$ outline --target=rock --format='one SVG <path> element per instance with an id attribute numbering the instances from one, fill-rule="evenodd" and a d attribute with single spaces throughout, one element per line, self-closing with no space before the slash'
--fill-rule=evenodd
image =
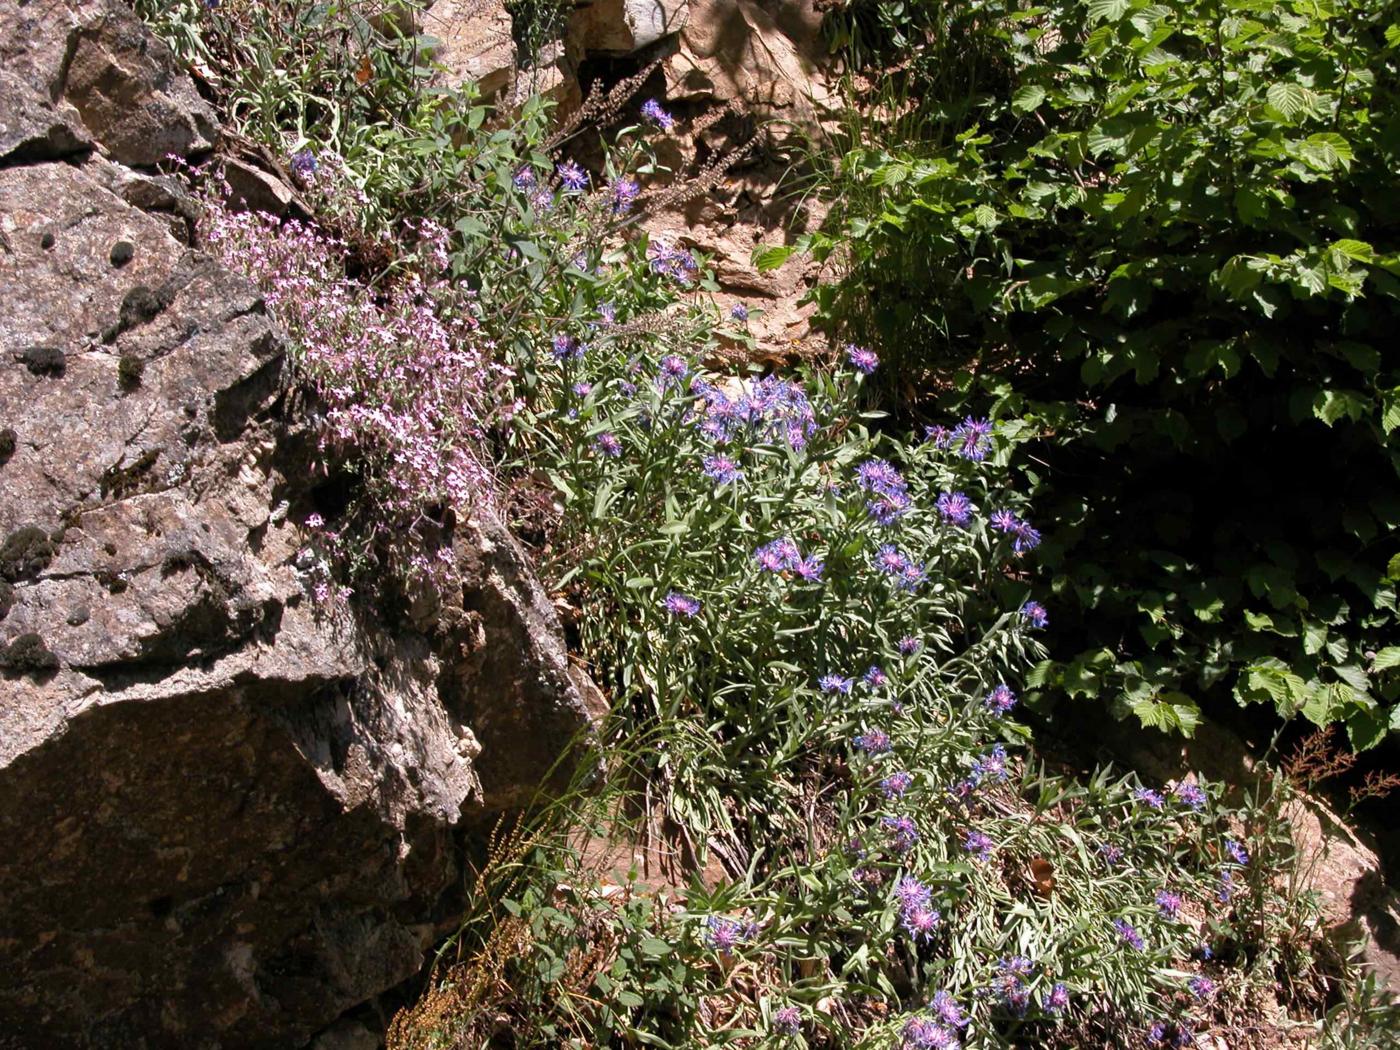
<path id="1" fill-rule="evenodd" d="M 32 129 L 19 147 L 4 148 L 4 133 L 0 131 L 0 156 L 14 149 L 43 160 L 74 152 L 92 136 L 113 159 L 132 165 L 152 166 L 171 154 L 186 157 L 207 151 L 214 144 L 214 115 L 186 77 L 178 74 L 170 49 L 150 35 L 131 10 L 116 0 L 67 0 L 61 3 L 18 3 L 8 0 L 0 6 L 0 67 L 29 88 L 28 92 L 14 92 L 7 76 L 0 115 L 19 109 Z M 52 117 L 34 107 L 34 92 L 52 102 Z M 43 135 L 37 132 L 45 121 L 55 121 Z"/>
<path id="2" fill-rule="evenodd" d="M 682 29 L 687 23 L 690 5 L 689 0 L 594 0 L 576 9 L 573 18 L 575 31 L 580 37 L 583 47 L 589 51 L 618 54 L 629 53 L 650 45 Z"/>
<path id="3" fill-rule="evenodd" d="M 425 33 L 439 42 L 430 58 L 444 66 L 446 83 L 455 88 L 468 81 L 475 81 L 482 97 L 491 98 L 513 82 L 517 63 L 512 20 L 502 0 L 436 0 L 423 16 Z"/>
<path id="4" fill-rule="evenodd" d="M 295 193 L 286 183 L 274 176 L 240 160 L 230 159 L 223 164 L 223 174 L 229 188 L 231 206 L 235 210 L 252 210 L 279 216 L 285 215 L 295 199 Z"/>
<path id="5" fill-rule="evenodd" d="M 587 719 L 554 613 L 512 537 L 484 510 L 451 536 L 462 585 L 416 621 L 310 602 L 297 564 L 322 465 L 289 397 L 283 342 L 255 290 L 189 243 L 188 198 L 173 181 L 143 176 L 110 158 L 143 164 L 163 149 L 192 150 L 214 140 L 186 80 L 163 76 L 163 52 L 120 7 L 79 1 L 1 6 L 0 115 L 34 107 L 25 81 L 57 87 L 51 132 L 4 132 L 0 171 L 0 472 L 0 819 L 7 860 L 0 868 L 0 1044 L 9 1047 L 301 1047 L 353 1008 L 417 973 L 461 892 L 468 839 L 488 816 L 534 795 Z M 66 55 L 85 54 L 83 108 L 72 102 Z M 141 122 L 169 122 L 170 135 L 139 145 Z"/>

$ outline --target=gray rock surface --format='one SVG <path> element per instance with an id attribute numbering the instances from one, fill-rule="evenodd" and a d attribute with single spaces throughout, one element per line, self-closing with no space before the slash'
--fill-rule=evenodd
<path id="1" fill-rule="evenodd" d="M 292 406 L 281 337 L 255 291 L 189 242 L 193 204 L 174 181 L 128 168 L 208 149 L 216 130 L 189 83 L 171 73 L 169 58 L 118 3 L 0 0 L 0 538 L 0 965 L 0 1047 L 292 1047 L 305 1045 L 345 1011 L 412 976 L 452 915 L 470 828 L 531 796 L 586 718 L 552 610 L 511 537 L 485 512 L 458 525 L 453 538 L 462 590 L 409 622 L 381 622 L 370 609 L 328 611 L 309 600 L 297 564 L 307 538 L 298 523 L 316 506 L 317 455 Z"/>

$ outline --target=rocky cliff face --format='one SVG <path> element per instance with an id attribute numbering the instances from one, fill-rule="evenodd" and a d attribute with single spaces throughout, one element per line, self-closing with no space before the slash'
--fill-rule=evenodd
<path id="1" fill-rule="evenodd" d="M 192 201 L 151 167 L 168 153 L 193 157 L 214 145 L 216 121 L 160 46 L 116 0 L 0 0 L 0 487 L 0 837 L 0 1046 L 283 1047 L 303 1045 L 345 1010 L 414 975 L 451 912 L 444 899 L 461 888 L 465 827 L 530 795 L 586 719 L 553 613 L 512 540 L 486 513 L 458 526 L 454 543 L 463 590 L 416 627 L 389 627 L 364 614 L 324 612 L 308 600 L 298 566 L 314 450 L 289 408 L 282 341 L 254 291 L 191 244 Z"/>

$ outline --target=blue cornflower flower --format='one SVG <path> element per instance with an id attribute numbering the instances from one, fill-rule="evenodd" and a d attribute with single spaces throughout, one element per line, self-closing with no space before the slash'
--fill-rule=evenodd
<path id="1" fill-rule="evenodd" d="M 615 215 L 627 214 L 640 194 L 640 186 L 635 180 L 624 178 L 615 178 L 610 184 L 610 193 L 612 201 L 612 210 Z"/>
<path id="2" fill-rule="evenodd" d="M 730 484 L 737 481 L 743 476 L 743 472 L 735 461 L 726 456 L 720 455 L 704 456 L 703 463 L 703 472 L 705 476 L 715 481 L 720 485 Z"/>
<path id="3" fill-rule="evenodd" d="M 872 351 L 849 343 L 845 348 L 848 361 L 856 371 L 866 375 L 872 374 L 878 368 L 879 362 L 878 356 Z"/>
<path id="4" fill-rule="evenodd" d="M 835 674 L 825 674 L 818 679 L 818 686 L 823 693 L 832 693 L 851 694 L 855 678 L 845 677 Z"/>
<path id="5" fill-rule="evenodd" d="M 1188 988 L 1192 995 L 1199 1000 L 1207 1000 L 1213 997 L 1216 991 L 1216 983 L 1211 979 L 1204 976 L 1197 976 L 1188 981 Z"/>
<path id="6" fill-rule="evenodd" d="M 960 527 L 965 527 L 970 523 L 972 515 L 972 506 L 968 497 L 963 492 L 942 492 L 935 501 L 935 508 L 944 520 Z"/>
<path id="7" fill-rule="evenodd" d="M 674 615 L 693 617 L 701 611 L 701 601 L 677 591 L 671 591 L 663 601 L 663 605 L 666 611 Z"/>
<path id="8" fill-rule="evenodd" d="M 1155 902 L 1163 916 L 1169 918 L 1175 918 L 1181 909 L 1183 901 L 1180 895 L 1166 890 L 1160 890 L 1155 897 Z"/>
<path id="9" fill-rule="evenodd" d="M 579 360 L 583 359 L 586 350 L 586 346 L 572 336 L 562 334 L 554 337 L 552 344 L 552 355 L 556 361 Z"/>
<path id="10" fill-rule="evenodd" d="M 893 890 L 894 896 L 902 911 L 907 911 L 916 908 L 929 906 L 931 899 L 931 888 L 912 875 L 905 875 L 897 879 Z"/>
<path id="11" fill-rule="evenodd" d="M 561 184 L 567 192 L 577 193 L 587 189 L 589 178 L 587 172 L 572 160 L 567 160 L 557 165 L 556 172 Z"/>
<path id="12" fill-rule="evenodd" d="M 1229 903 L 1233 897 L 1235 890 L 1233 875 L 1229 869 L 1224 869 L 1220 872 L 1217 898 L 1220 903 Z"/>
<path id="13" fill-rule="evenodd" d="M 1043 1008 L 1047 1013 L 1056 1014 L 1063 1012 L 1068 1006 L 1070 1001 L 1070 993 L 1065 983 L 1057 982 L 1052 986 L 1051 990 L 1046 996 L 1043 1002 Z"/>
<path id="14" fill-rule="evenodd" d="M 906 571 L 910 564 L 907 556 L 899 548 L 892 544 L 884 544 L 877 551 L 875 555 L 875 562 L 880 571 L 892 576 L 900 576 Z"/>
<path id="15" fill-rule="evenodd" d="M 573 385 L 572 392 L 577 396 L 581 398 L 585 398 L 591 393 L 593 388 L 591 383 L 585 382 L 578 382 Z"/>
<path id="16" fill-rule="evenodd" d="M 665 130 L 671 130 L 675 122 L 673 117 L 661 107 L 656 99 L 647 99 L 641 107 L 641 114 Z"/>
<path id="17" fill-rule="evenodd" d="M 932 937 L 941 921 L 941 913 L 936 909 L 924 904 L 904 909 L 901 915 L 901 924 L 916 942 L 921 940 L 926 941 Z"/>
<path id="18" fill-rule="evenodd" d="M 1242 866 L 1247 865 L 1250 859 L 1248 851 L 1239 843 L 1232 839 L 1226 839 L 1224 845 L 1225 851 L 1234 862 Z"/>
<path id="19" fill-rule="evenodd" d="M 622 444 L 615 434 L 608 432 L 603 432 L 596 437 L 594 443 L 596 449 L 603 455 L 610 458 L 620 457 L 623 451 Z"/>
<path id="20" fill-rule="evenodd" d="M 789 538 L 779 538 L 759 547 L 754 553 L 754 557 L 764 571 L 779 573 L 788 570 L 795 570 L 803 559 L 797 545 Z"/>
<path id="21" fill-rule="evenodd" d="M 879 786 L 885 798 L 890 799 L 902 797 L 912 784 L 913 776 L 907 772 L 901 771 L 889 775 L 880 781 Z"/>
<path id="22" fill-rule="evenodd" d="M 918 652 L 922 646 L 922 642 L 919 638 L 912 636 L 905 636 L 900 638 L 897 644 L 898 651 L 904 655 L 912 655 Z"/>
<path id="23" fill-rule="evenodd" d="M 911 850 L 920 838 L 915 821 L 910 816 L 887 816 L 882 818 L 881 822 L 891 836 L 893 847 L 897 853 L 905 853 Z"/>
<path id="24" fill-rule="evenodd" d="M 963 849 L 967 852 L 976 855 L 979 860 L 988 860 L 995 847 L 993 840 L 985 834 L 975 830 L 970 830 L 963 841 Z"/>
<path id="25" fill-rule="evenodd" d="M 866 508 L 871 517 L 879 524 L 887 527 L 894 524 L 898 519 L 907 513 L 913 503 L 906 493 L 882 493 L 867 501 Z"/>
<path id="26" fill-rule="evenodd" d="M 517 189 L 524 191 L 532 190 L 535 187 L 537 182 L 535 173 L 531 167 L 527 166 L 523 166 L 517 170 L 512 178 L 512 182 Z"/>
<path id="27" fill-rule="evenodd" d="M 870 729 L 856 736 L 853 741 L 855 747 L 871 755 L 878 755 L 887 753 L 892 750 L 892 743 L 887 733 L 879 729 Z"/>
<path id="28" fill-rule="evenodd" d="M 745 939 L 745 927 L 734 920 L 717 916 L 710 916 L 707 921 L 707 930 L 706 937 L 709 945 L 726 956 L 732 954 L 733 949 Z"/>
<path id="29" fill-rule="evenodd" d="M 1158 792 L 1152 789 L 1144 787 L 1139 787 L 1133 791 L 1133 799 L 1153 809 L 1162 809 L 1165 803 L 1164 797 Z"/>
<path id="30" fill-rule="evenodd" d="M 742 303 L 737 303 L 731 307 L 729 314 L 730 318 L 736 321 L 743 322 L 747 321 L 749 316 L 748 308 Z"/>
<path id="31" fill-rule="evenodd" d="M 979 783 L 985 779 L 997 782 L 1004 782 L 1008 777 L 1006 748 L 1001 744 L 996 744 L 990 752 L 974 762 L 972 768 L 974 783 Z"/>
<path id="32" fill-rule="evenodd" d="M 944 449 L 948 447 L 951 439 L 951 431 L 941 425 L 933 425 L 924 427 L 924 438 L 926 442 L 933 444 L 935 448 Z"/>
<path id="33" fill-rule="evenodd" d="M 802 1021 L 799 1009 L 793 1005 L 788 1005 L 775 1010 L 772 1016 L 772 1023 L 774 1029 L 785 1034 L 794 1035 L 800 1033 Z"/>
<path id="34" fill-rule="evenodd" d="M 319 166 L 315 155 L 310 149 L 304 149 L 293 155 L 290 160 L 290 170 L 293 176 L 304 181 L 310 180 L 316 173 Z"/>
<path id="35" fill-rule="evenodd" d="M 1027 601 L 1020 610 L 1021 617 L 1031 628 L 1040 629 L 1048 626 L 1048 613 L 1044 606 L 1034 601 Z"/>
<path id="36" fill-rule="evenodd" d="M 1173 796 L 1192 809 L 1198 811 L 1203 808 L 1207 800 L 1206 794 L 1198 785 L 1187 782 L 1179 782 L 1173 789 Z"/>
<path id="37" fill-rule="evenodd" d="M 1100 855 L 1108 866 L 1113 867 L 1120 863 L 1124 856 L 1124 850 L 1119 846 L 1107 843 L 1101 843 L 1097 848 Z"/>
<path id="38" fill-rule="evenodd" d="M 684 359 L 676 355 L 665 355 L 660 362 L 658 377 L 658 386 L 663 389 L 677 385 L 689 374 L 689 369 Z"/>
<path id="39" fill-rule="evenodd" d="M 822 577 L 824 569 L 824 560 L 810 554 L 796 563 L 793 567 L 793 571 L 799 578 L 809 582 L 819 581 Z"/>
<path id="40" fill-rule="evenodd" d="M 863 675 L 863 681 L 869 686 L 873 688 L 879 688 L 888 684 L 889 679 L 885 672 L 877 665 L 872 665 Z"/>
<path id="41" fill-rule="evenodd" d="M 971 461 L 982 461 L 991 447 L 990 436 L 994 425 L 987 419 L 979 419 L 969 416 L 962 421 L 953 431 L 950 437 L 950 443 L 957 447 L 958 454 Z"/>
<path id="42" fill-rule="evenodd" d="M 1145 949 L 1145 942 L 1136 929 L 1127 921 L 1121 918 L 1113 920 L 1112 926 L 1118 933 L 1124 942 L 1136 950 L 1141 951 Z"/>
<path id="43" fill-rule="evenodd" d="M 856 467 L 856 480 L 858 487 L 864 490 L 886 495 L 903 495 L 907 493 L 907 483 L 896 467 L 885 460 L 876 458 L 864 461 Z"/>
<path id="44" fill-rule="evenodd" d="M 970 1021 L 961 1007 L 950 993 L 945 990 L 940 989 L 933 997 L 930 1003 L 930 1009 L 942 1025 L 954 1029 L 967 1027 Z"/>
<path id="45" fill-rule="evenodd" d="M 1014 692 L 1003 683 L 993 688 L 983 702 L 985 708 L 997 715 L 1005 715 L 1017 705 L 1017 698 Z"/>

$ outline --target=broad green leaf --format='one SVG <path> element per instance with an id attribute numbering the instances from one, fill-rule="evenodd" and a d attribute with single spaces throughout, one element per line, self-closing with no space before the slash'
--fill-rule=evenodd
<path id="1" fill-rule="evenodd" d="M 1013 95 L 1011 104 L 1013 111 L 1022 114 L 1029 113 L 1039 107 L 1046 98 L 1046 92 L 1043 86 L 1033 84 L 1021 86 Z"/>
<path id="2" fill-rule="evenodd" d="M 796 250 L 794 246 L 780 245 L 757 246 L 753 251 L 752 262 L 761 273 L 779 269 Z"/>

